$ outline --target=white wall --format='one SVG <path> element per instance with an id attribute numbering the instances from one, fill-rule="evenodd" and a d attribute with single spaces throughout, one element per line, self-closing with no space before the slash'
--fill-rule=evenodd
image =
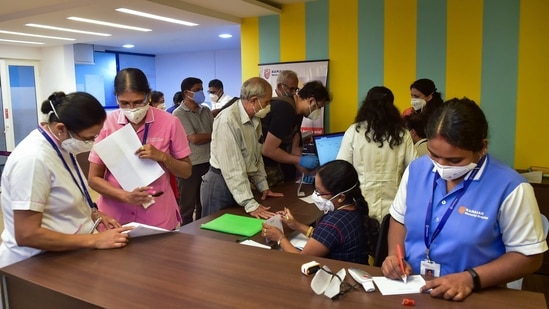
<path id="1" fill-rule="evenodd" d="M 208 83 L 212 79 L 218 78 L 224 83 L 224 92 L 231 96 L 239 96 L 242 81 L 240 49 L 223 50 L 205 51 L 189 53 L 172 54 L 156 55 L 156 66 L 157 90 L 164 93 L 167 107 L 173 104 L 172 99 L 175 92 L 180 91 L 180 85 L 183 79 L 190 77 L 196 77 L 202 80 L 205 91 L 207 101 L 210 101 L 206 92 Z"/>

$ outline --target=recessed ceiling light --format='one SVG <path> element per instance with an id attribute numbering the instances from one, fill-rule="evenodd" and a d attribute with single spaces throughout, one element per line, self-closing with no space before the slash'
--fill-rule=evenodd
<path id="1" fill-rule="evenodd" d="M 197 26 L 198 24 L 181 20 L 176 19 L 157 15 L 152 14 L 124 8 L 119 8 L 114 10 L 116 10 L 116 11 L 128 14 L 130 14 L 147 18 L 163 21 L 172 23 L 181 24 L 187 26 Z"/>
<path id="2" fill-rule="evenodd" d="M 30 24 L 26 24 L 26 26 L 40 28 L 54 30 L 69 32 L 87 34 L 101 36 L 112 36 L 111 34 L 94 32 L 78 30 L 74 29 L 66 28 L 51 26 L 46 25 L 29 23 Z"/>
<path id="3" fill-rule="evenodd" d="M 128 48 L 134 48 L 135 46 L 131 44 L 126 44 L 121 47 Z"/>
<path id="4" fill-rule="evenodd" d="M 30 44 L 42 45 L 46 43 L 39 42 L 25 41 L 14 40 L 4 39 L 0 39 L 0 41 L 5 42 L 19 43 Z"/>
<path id="5" fill-rule="evenodd" d="M 26 33 L 16 32 L 0 30 L 0 33 L 15 35 L 24 36 L 36 37 L 43 38 L 53 39 L 64 40 L 73 41 L 76 39 L 70 38 L 59 37 L 51 36 L 39 35 Z"/>
<path id="6" fill-rule="evenodd" d="M 219 37 L 221 38 L 228 39 L 226 38 L 230 38 L 233 36 L 230 34 L 224 33 L 226 34 L 220 34 Z"/>
<path id="7" fill-rule="evenodd" d="M 114 23 L 96 20 L 77 17 L 68 17 L 67 19 L 75 21 L 83 22 L 101 25 L 106 26 L 114 27 L 132 30 L 146 32 L 152 31 L 152 29 L 143 28 Z"/>

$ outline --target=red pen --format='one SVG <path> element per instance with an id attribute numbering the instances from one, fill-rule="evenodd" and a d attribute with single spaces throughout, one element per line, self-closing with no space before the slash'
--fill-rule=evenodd
<path id="1" fill-rule="evenodd" d="M 397 249 L 397 255 L 399 262 L 400 268 L 402 272 L 402 273 L 401 277 L 404 283 L 407 283 L 407 277 L 404 266 L 403 260 L 404 260 L 401 246 L 398 244 L 396 245 Z"/>

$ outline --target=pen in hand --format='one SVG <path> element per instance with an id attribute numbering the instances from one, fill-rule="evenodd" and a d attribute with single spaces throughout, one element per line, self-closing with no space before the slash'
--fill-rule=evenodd
<path id="1" fill-rule="evenodd" d="M 407 282 L 407 275 L 405 271 L 403 260 L 404 260 L 401 246 L 399 245 L 401 244 L 397 244 L 396 247 L 397 251 L 397 255 L 399 262 L 400 268 L 402 273 L 401 277 L 404 283 L 406 284 Z"/>
<path id="2" fill-rule="evenodd" d="M 101 223 L 102 219 L 101 217 L 98 217 L 95 221 L 93 226 L 89 233 L 92 234 L 93 234 L 96 229 L 100 223 Z"/>

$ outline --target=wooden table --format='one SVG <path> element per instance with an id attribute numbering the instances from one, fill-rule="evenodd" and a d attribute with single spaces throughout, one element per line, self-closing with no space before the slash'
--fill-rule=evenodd
<path id="1" fill-rule="evenodd" d="M 322 295 L 316 295 L 310 288 L 311 277 L 300 274 L 300 266 L 304 263 L 311 261 L 311 257 L 246 246 L 232 242 L 181 233 L 170 233 L 133 239 L 126 248 L 109 250 L 83 250 L 65 253 L 47 253 L 0 269 L 5 300 L 10 303 L 3 308 L 193 308 L 325 308 L 329 307 L 346 308 L 400 308 L 403 297 L 414 298 L 417 308 L 466 308 L 470 309 L 503 308 L 546 308 L 543 294 L 499 288 L 487 289 L 472 295 L 463 302 L 454 302 L 431 298 L 428 294 L 383 296 L 378 292 L 366 293 L 362 290 L 354 290 L 346 294 L 342 299 L 334 301 Z M 360 267 L 375 275 L 380 275 L 379 268 L 321 258 L 313 259 L 335 271 L 343 267 Z M 348 274 L 346 281 L 353 282 Z"/>
<path id="2" fill-rule="evenodd" d="M 260 196 L 256 196 L 256 200 L 261 202 L 261 204 L 270 207 L 271 212 L 282 211 L 285 207 L 289 209 L 296 220 L 306 224 L 312 224 L 323 214 L 314 204 L 310 204 L 303 201 L 297 196 L 297 192 L 298 184 L 292 183 L 286 183 L 272 188 L 272 191 L 283 193 L 285 197 L 275 198 L 268 198 L 264 201 L 260 201 Z M 179 229 L 180 232 L 190 234 L 204 236 L 217 239 L 235 242 L 242 239 L 242 236 L 222 233 L 209 230 L 201 229 L 200 226 L 226 213 L 247 216 L 251 216 L 245 212 L 244 207 L 234 206 L 223 210 L 188 224 Z M 311 194 L 314 189 L 313 185 L 305 184 L 300 188 L 307 196 Z M 260 232 L 250 239 L 260 242 L 265 242 L 265 238 L 261 237 Z M 287 234 L 291 232 L 290 230 L 284 232 Z"/>

